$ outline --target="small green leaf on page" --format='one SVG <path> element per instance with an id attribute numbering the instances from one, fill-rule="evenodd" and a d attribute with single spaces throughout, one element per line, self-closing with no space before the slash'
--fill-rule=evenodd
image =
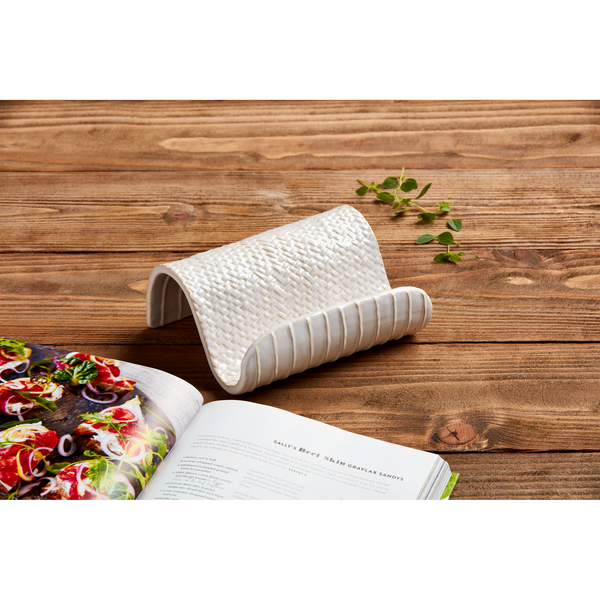
<path id="1" fill-rule="evenodd" d="M 360 195 L 358 196 L 362 196 L 366 195 L 369 190 L 370 189 L 366 186 L 363 186 L 356 190 L 356 194 Z"/>
<path id="2" fill-rule="evenodd" d="M 455 487 L 457 482 L 460 475 L 457 473 L 452 473 L 449 481 L 440 499 L 441 500 L 445 500 L 449 498 Z"/>
<path id="3" fill-rule="evenodd" d="M 381 186 L 385 189 L 395 189 L 398 185 L 398 178 L 394 177 L 387 177 Z"/>

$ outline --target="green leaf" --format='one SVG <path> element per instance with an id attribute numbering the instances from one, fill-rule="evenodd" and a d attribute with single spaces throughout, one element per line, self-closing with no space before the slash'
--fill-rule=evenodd
<path id="1" fill-rule="evenodd" d="M 157 469 L 157 465 L 154 465 L 154 463 L 150 463 L 143 466 L 143 470 L 146 476 L 149 478 L 153 476 Z"/>
<path id="2" fill-rule="evenodd" d="M 458 253 L 460 256 L 464 256 L 465 254 L 465 252 L 460 252 Z"/>
<path id="3" fill-rule="evenodd" d="M 68 467 L 72 464 L 75 464 L 73 463 L 66 462 L 62 462 L 60 463 L 53 463 L 49 465 L 48 466 L 48 472 L 53 474 L 55 475 L 61 470 Z"/>
<path id="4" fill-rule="evenodd" d="M 141 472 L 137 467 L 131 463 L 128 464 L 135 469 L 131 472 L 129 474 L 135 478 L 138 482 L 139 483 L 141 488 L 144 489 L 146 484 L 149 479 L 149 477 Z"/>
<path id="5" fill-rule="evenodd" d="M 40 419 L 25 419 L 22 421 L 11 421 L 3 423 L 0 423 L 0 430 L 7 429 L 8 429 L 15 426 L 22 425 L 28 423 L 36 423 L 40 422 Z"/>
<path id="6" fill-rule="evenodd" d="M 94 380 L 98 375 L 98 371 L 94 362 L 89 360 L 83 361 L 74 357 L 70 359 L 62 360 L 62 363 L 71 364 L 75 364 L 69 368 L 55 370 L 53 377 L 55 381 L 63 382 L 67 382 L 73 385 L 79 385 L 88 383 Z"/>
<path id="7" fill-rule="evenodd" d="M 462 226 L 462 221 L 458 219 L 450 219 L 447 223 L 449 227 L 455 231 L 459 232 L 461 230 Z"/>
<path id="8" fill-rule="evenodd" d="M 438 242 L 443 245 L 448 245 L 454 243 L 455 243 L 452 233 L 448 231 L 445 231 L 437 236 Z"/>
<path id="9" fill-rule="evenodd" d="M 109 492 L 115 482 L 114 479 L 114 475 L 117 471 L 117 467 L 110 461 L 104 458 L 99 458 L 90 462 L 88 469 L 85 475 L 89 478 L 93 487 L 99 491 L 104 490 Z"/>
<path id="10" fill-rule="evenodd" d="M 446 261 L 447 253 L 440 253 L 433 258 L 433 261 L 439 263 L 444 262 Z"/>
<path id="11" fill-rule="evenodd" d="M 440 208 L 438 209 L 445 212 L 449 212 L 450 210 L 450 208 L 448 207 L 452 206 L 452 204 L 448 202 L 442 202 L 440 203 L 436 203 L 436 205 Z"/>
<path id="12" fill-rule="evenodd" d="M 50 367 L 45 365 L 45 363 L 53 363 L 53 358 L 46 358 L 34 363 L 31 363 L 27 371 L 27 376 L 31 377 L 34 370 L 38 369 L 41 370 L 36 373 L 36 377 L 39 381 L 40 378 L 50 381 L 51 369 Z"/>
<path id="13" fill-rule="evenodd" d="M 74 356 L 70 356 L 72 357 L 64 357 L 66 358 L 59 359 L 61 363 L 66 364 L 73 366 L 79 365 L 83 363 L 83 361 L 81 358 Z"/>
<path id="14" fill-rule="evenodd" d="M 78 416 L 83 420 L 99 427 L 95 428 L 106 431 L 115 431 L 119 434 L 121 433 L 121 429 L 127 426 L 128 422 L 121 422 L 115 421 L 112 414 L 106 414 L 102 415 L 99 413 L 85 413 Z"/>
<path id="15" fill-rule="evenodd" d="M 10 354 L 16 355 L 21 358 L 25 359 L 25 342 L 21 342 L 19 341 L 6 338 L 0 336 L 0 348 L 6 350 Z"/>
<path id="16" fill-rule="evenodd" d="M 395 201 L 395 196 L 391 194 L 388 192 L 382 192 L 376 195 L 377 199 L 383 202 L 391 202 Z"/>
<path id="17" fill-rule="evenodd" d="M 421 235 L 416 241 L 415 244 L 425 244 L 430 242 L 436 239 L 436 236 L 429 234 L 423 234 L 425 235 Z"/>
<path id="18" fill-rule="evenodd" d="M 457 262 L 461 261 L 461 257 L 458 254 L 454 253 L 447 253 L 447 260 L 451 262 L 457 263 Z"/>
<path id="19" fill-rule="evenodd" d="M 140 433 L 141 437 L 147 441 L 151 446 L 156 446 L 163 442 L 167 439 L 166 435 L 159 433 L 151 429 L 148 429 L 144 432 Z"/>
<path id="20" fill-rule="evenodd" d="M 447 499 L 451 494 L 454 489 L 458 479 L 460 475 L 459 473 L 452 473 L 449 481 L 440 499 L 441 500 Z"/>
<path id="21" fill-rule="evenodd" d="M 425 212 L 421 213 L 420 213 L 416 216 L 426 222 L 432 222 L 436 217 L 436 213 Z"/>
<path id="22" fill-rule="evenodd" d="M 398 179 L 395 177 L 387 177 L 381 186 L 385 189 L 395 189 L 398 185 Z"/>
<path id="23" fill-rule="evenodd" d="M 89 450 L 84 450 L 83 454 L 86 456 L 96 458 L 103 458 L 102 456 L 93 451 Z"/>
<path id="24" fill-rule="evenodd" d="M 419 194 L 415 199 L 416 200 L 420 199 L 421 198 L 426 194 L 429 189 L 431 185 L 431 183 L 429 183 L 423 188 Z"/>
<path id="25" fill-rule="evenodd" d="M 410 178 L 406 180 L 401 184 L 400 189 L 404 192 L 409 192 L 413 190 L 418 188 L 418 185 L 415 179 Z"/>
<path id="26" fill-rule="evenodd" d="M 129 490 L 129 487 L 127 483 L 123 481 L 115 481 L 111 487 L 108 496 L 110 500 L 127 500 L 134 499 L 134 497 Z"/>
<path id="27" fill-rule="evenodd" d="M 364 196 L 369 190 L 370 189 L 366 186 L 363 186 L 356 190 L 356 194 L 357 194 L 360 196 Z"/>
<path id="28" fill-rule="evenodd" d="M 167 452 L 167 448 L 166 443 L 162 442 L 158 445 L 157 450 L 157 452 L 159 456 L 163 459 L 165 458 Z"/>
<path id="29" fill-rule="evenodd" d="M 51 412 L 57 411 L 57 407 L 55 402 L 37 395 L 26 392 L 20 391 L 15 390 L 17 394 L 26 400 L 33 402 L 38 406 L 42 407 Z"/>

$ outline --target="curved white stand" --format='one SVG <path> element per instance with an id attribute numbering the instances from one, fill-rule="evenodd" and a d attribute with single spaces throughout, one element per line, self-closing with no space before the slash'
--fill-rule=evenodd
<path id="1" fill-rule="evenodd" d="M 220 385 L 230 394 L 241 394 L 272 382 L 402 336 L 415 334 L 430 322 L 432 310 L 431 300 L 425 292 L 415 287 L 390 288 L 376 239 L 369 225 L 359 212 L 348 206 L 340 206 L 324 213 L 218 248 L 154 268 L 150 277 L 147 295 L 147 319 L 149 327 L 157 327 L 193 315 L 212 371 Z"/>

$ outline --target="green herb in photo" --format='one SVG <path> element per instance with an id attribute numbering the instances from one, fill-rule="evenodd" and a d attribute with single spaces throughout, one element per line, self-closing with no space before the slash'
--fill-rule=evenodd
<path id="1" fill-rule="evenodd" d="M 89 383 L 95 379 L 98 375 L 98 371 L 94 362 L 87 360 L 83 361 L 76 357 L 72 357 L 60 361 L 70 366 L 62 369 L 58 369 L 52 374 L 55 381 L 68 383 L 75 386 Z"/>
<path id="2" fill-rule="evenodd" d="M 0 336 L 0 349 L 4 350 L 11 355 L 15 355 L 25 360 L 25 343 L 19 341 L 6 338 Z"/>
<path id="3" fill-rule="evenodd" d="M 16 394 L 23 398 L 23 399 L 33 403 L 37 406 L 41 407 L 51 412 L 57 411 L 57 406 L 55 402 L 51 400 L 42 397 L 42 396 L 22 391 L 15 390 Z"/>

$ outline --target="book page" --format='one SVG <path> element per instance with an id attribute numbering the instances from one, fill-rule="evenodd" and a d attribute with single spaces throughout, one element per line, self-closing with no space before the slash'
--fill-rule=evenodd
<path id="1" fill-rule="evenodd" d="M 187 382 L 171 374 L 149 367 L 121 361 L 120 366 L 121 374 L 125 377 L 136 381 L 136 386 L 144 395 L 152 400 L 165 414 L 169 419 L 176 437 L 179 437 L 199 410 L 203 402 L 203 398 L 199 391 Z"/>
<path id="2" fill-rule="evenodd" d="M 164 462 L 160 466 L 140 497 L 146 499 L 412 499 L 423 496 L 426 481 L 430 487 L 436 474 L 448 465 L 435 455 L 347 432 L 319 422 L 271 407 L 240 401 L 221 400 L 204 405 Z"/>

